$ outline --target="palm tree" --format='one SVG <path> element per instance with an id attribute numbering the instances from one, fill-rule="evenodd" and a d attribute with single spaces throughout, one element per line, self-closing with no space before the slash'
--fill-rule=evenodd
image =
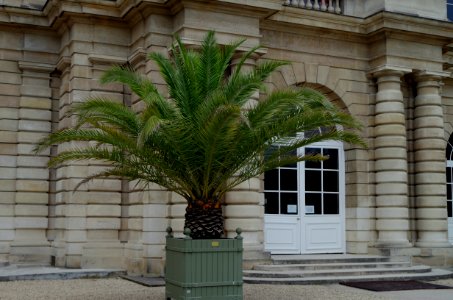
<path id="1" fill-rule="evenodd" d="M 306 88 L 275 91 L 251 108 L 248 100 L 264 86 L 264 81 L 274 70 L 287 63 L 276 61 L 265 61 L 249 72 L 242 71 L 243 64 L 258 48 L 244 54 L 234 70 L 229 70 L 231 59 L 243 41 L 224 46 L 217 45 L 214 32 L 209 32 L 204 39 L 199 51 L 187 49 L 177 37 L 171 60 L 158 53 L 150 53 L 149 58 L 156 62 L 168 87 L 169 97 L 164 96 L 151 81 L 127 67 L 114 67 L 103 75 L 102 82 L 107 83 L 115 82 L 124 84 L 144 102 L 144 109 L 137 113 L 127 106 L 102 98 L 93 98 L 75 106 L 72 112 L 78 116 L 77 126 L 56 132 L 41 140 L 34 151 L 39 152 L 53 145 L 73 141 L 95 141 L 83 147 L 61 152 L 50 160 L 49 165 L 56 166 L 68 161 L 97 159 L 111 163 L 111 168 L 86 178 L 83 182 L 98 177 L 117 177 L 157 184 L 184 197 L 187 201 L 185 227 L 190 229 L 193 238 L 208 238 L 219 237 L 223 232 L 222 201 L 226 193 L 240 183 L 277 167 L 309 159 L 314 160 L 326 159 L 319 156 L 298 156 L 294 150 L 312 143 L 327 140 L 339 140 L 354 144 L 364 144 L 357 134 L 350 130 L 360 128 L 359 123 L 327 101 L 320 93 Z M 303 137 L 296 133 L 312 131 L 321 128 L 332 128 Z M 281 146 L 273 147 L 277 142 Z"/>

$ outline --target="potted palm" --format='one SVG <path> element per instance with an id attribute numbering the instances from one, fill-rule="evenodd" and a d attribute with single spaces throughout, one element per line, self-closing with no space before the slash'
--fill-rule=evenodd
<path id="1" fill-rule="evenodd" d="M 225 194 L 240 183 L 277 167 L 309 159 L 314 160 L 326 159 L 319 156 L 297 156 L 295 149 L 324 140 L 338 140 L 356 144 L 364 144 L 353 130 L 360 127 L 359 123 L 327 101 L 320 93 L 306 88 L 275 91 L 252 107 L 248 104 L 252 95 L 264 87 L 264 82 L 273 71 L 287 63 L 278 61 L 264 61 L 249 73 L 242 70 L 243 64 L 258 48 L 245 53 L 233 70 L 229 69 L 231 60 L 243 41 L 221 46 L 217 44 L 214 33 L 209 31 L 198 50 L 188 49 L 177 37 L 170 59 L 158 53 L 151 53 L 148 57 L 157 64 L 168 87 L 168 98 L 159 92 L 151 81 L 127 67 L 117 66 L 106 72 L 102 78 L 103 83 L 117 82 L 127 85 L 144 103 L 144 109 L 138 113 L 126 106 L 103 98 L 94 98 L 75 106 L 73 112 L 78 118 L 77 126 L 56 132 L 41 140 L 35 151 L 40 151 L 52 145 L 73 141 L 95 141 L 84 147 L 61 152 L 50 160 L 50 165 L 55 166 L 68 161 L 94 159 L 110 162 L 112 167 L 86 178 L 119 176 L 127 179 L 156 183 L 169 190 L 179 194 L 187 200 L 185 219 L 186 240 L 200 241 L 199 248 L 221 248 L 220 240 L 224 233 L 222 207 Z M 167 297 L 195 298 L 194 287 L 202 287 L 203 283 L 179 284 L 179 296 L 172 290 L 175 280 L 167 277 Z M 242 287 L 242 275 L 239 271 L 235 278 L 229 280 L 231 285 Z M 175 244 L 170 229 L 166 247 L 174 249 L 183 247 Z M 231 295 L 232 299 L 242 298 L 242 288 Z M 211 294 L 208 298 L 223 297 L 230 299 L 226 295 Z M 238 250 L 239 256 L 242 250 L 242 241 L 238 238 Z M 302 137 L 297 132 L 316 132 Z M 167 262 L 181 257 L 171 258 L 167 252 Z M 320 128 L 330 128 L 333 130 L 316 130 Z M 204 287 L 208 287 L 214 283 L 207 282 Z M 192 293 L 188 296 L 188 288 L 192 288 Z M 167 274 L 171 272 L 167 263 Z M 182 254 L 190 250 L 182 249 Z M 279 142 L 279 147 L 272 146 Z"/>

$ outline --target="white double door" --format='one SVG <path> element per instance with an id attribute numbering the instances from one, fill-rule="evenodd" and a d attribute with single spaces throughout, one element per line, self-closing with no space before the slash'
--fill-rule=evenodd
<path id="1" fill-rule="evenodd" d="M 345 230 L 344 151 L 341 143 L 333 142 L 315 144 L 308 147 L 299 149 L 300 153 L 319 153 L 330 158 L 321 162 L 304 162 L 276 169 L 265 173 L 264 183 L 265 201 L 265 249 L 273 254 L 335 253 L 345 253 Z"/>

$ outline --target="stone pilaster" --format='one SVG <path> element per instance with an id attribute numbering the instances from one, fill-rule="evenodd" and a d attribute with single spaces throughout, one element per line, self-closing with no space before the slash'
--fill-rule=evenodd
<path id="1" fill-rule="evenodd" d="M 21 80 L 21 72 L 16 61 L 2 59 L 0 62 L 0 259 L 8 257 L 10 249 L 10 244 L 14 239 L 15 234 L 14 225 L 14 218 L 16 182 L 17 153 L 18 123 Z M 9 38 L 8 42 L 12 42 Z"/>
<path id="2" fill-rule="evenodd" d="M 401 70 L 384 68 L 372 73 L 377 79 L 378 91 L 376 95 L 375 118 L 375 159 L 376 181 L 376 228 L 379 236 L 375 247 L 382 248 L 391 248 L 410 247 L 411 245 L 408 240 L 409 220 L 408 198 L 407 151 L 405 116 L 403 100 L 403 95 L 401 91 L 401 76 L 405 73 Z"/>
<path id="3" fill-rule="evenodd" d="M 415 245 L 419 247 L 446 247 L 450 246 L 447 240 L 447 215 L 446 200 L 445 177 L 445 150 L 443 113 L 440 93 L 441 77 L 442 74 L 434 74 L 426 72 L 418 72 L 415 77 L 417 82 L 417 95 L 415 99 L 414 124 L 415 191 L 416 203 L 416 220 L 417 240 Z"/>
<path id="4" fill-rule="evenodd" d="M 15 238 L 11 245 L 11 260 L 23 260 L 44 263 L 50 263 L 51 250 L 46 234 L 48 226 L 49 178 L 49 172 L 47 165 L 50 153 L 47 151 L 36 156 L 32 153 L 32 149 L 38 140 L 51 132 L 52 108 L 52 92 L 50 84 L 50 74 L 56 67 L 46 64 L 26 62 L 20 62 L 19 66 L 22 72 L 21 98 L 19 104 L 17 172 L 14 214 L 15 218 Z"/>
<path id="5" fill-rule="evenodd" d="M 224 209 L 225 223 L 225 229 L 227 233 L 227 237 L 232 237 L 236 236 L 235 230 L 239 227 L 243 231 L 242 235 L 244 238 L 244 260 L 264 258 L 263 254 L 264 250 L 264 195 L 262 192 L 261 179 L 257 178 L 253 178 L 237 186 L 230 192 L 226 194 L 225 201 L 226 205 Z M 242 67 L 242 72 L 250 72 L 255 66 L 258 55 L 255 54 L 246 60 Z M 245 108 L 256 106 L 260 94 L 257 91 L 249 100 Z M 231 66 L 233 71 L 243 55 L 238 55 L 233 60 Z"/>

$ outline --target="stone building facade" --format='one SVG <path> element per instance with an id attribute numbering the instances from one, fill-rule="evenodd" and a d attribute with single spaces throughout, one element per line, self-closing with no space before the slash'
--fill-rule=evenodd
<path id="1" fill-rule="evenodd" d="M 365 149 L 332 143 L 320 144 L 300 151 L 318 151 L 336 158 L 335 162 L 283 168 L 240 185 L 225 198 L 226 231 L 232 234 L 237 226 L 244 230 L 245 260 L 267 259 L 269 253 L 356 253 L 412 256 L 414 261 L 435 265 L 453 265 L 452 171 L 453 167 L 453 80 L 450 73 L 453 63 L 453 24 L 447 19 L 447 1 L 355 0 L 216 0 L 0 0 L 0 258 L 15 262 L 28 262 L 78 268 L 101 267 L 119 267 L 134 273 L 162 274 L 163 270 L 165 229 L 170 224 L 177 232 L 182 230 L 185 201 L 178 196 L 152 185 L 141 191 L 134 183 L 117 180 L 94 180 L 74 193 L 74 188 L 82 178 L 105 166 L 94 162 L 79 162 L 48 170 L 46 166 L 49 157 L 65 149 L 66 144 L 36 156 L 30 152 L 39 138 L 53 131 L 74 125 L 74 117 L 67 113 L 74 104 L 92 96 L 106 96 L 140 110 L 141 103 L 121 85 L 100 85 L 98 79 L 104 70 L 115 64 L 127 64 L 150 78 L 164 91 L 165 87 L 155 65 L 145 55 L 155 50 L 166 54 L 177 33 L 187 45 L 197 45 L 208 30 L 215 29 L 220 44 L 246 38 L 241 50 L 247 50 L 257 45 L 263 46 L 258 55 L 245 62 L 249 68 L 263 60 L 288 60 L 292 64 L 279 70 L 268 80 L 268 88 L 296 88 L 307 85 L 323 91 L 330 100 L 364 123 L 363 136 L 370 148 Z"/>

